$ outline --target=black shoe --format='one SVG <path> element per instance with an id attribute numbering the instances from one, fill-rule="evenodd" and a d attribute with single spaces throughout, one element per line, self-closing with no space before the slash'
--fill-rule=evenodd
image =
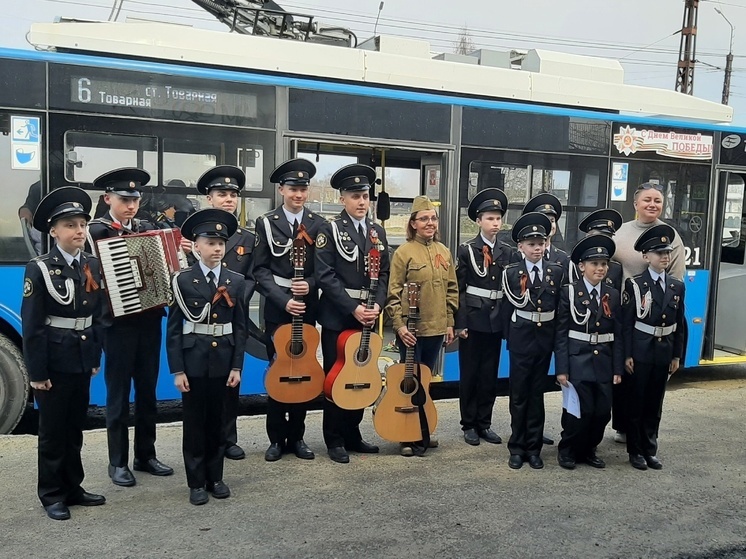
<path id="1" fill-rule="evenodd" d="M 189 502 L 193 505 L 197 506 L 206 504 L 209 500 L 209 496 L 207 492 L 204 488 L 190 488 L 190 493 Z"/>
<path id="2" fill-rule="evenodd" d="M 303 440 L 299 440 L 291 445 L 289 445 L 296 456 L 301 459 L 308 460 L 314 460 L 315 456 L 314 452 L 309 448 Z"/>
<path id="3" fill-rule="evenodd" d="M 265 452 L 265 461 L 272 462 L 280 460 L 282 456 L 282 448 L 280 443 L 271 443 L 267 450 Z"/>
<path id="4" fill-rule="evenodd" d="M 554 440 L 550 438 L 543 435 L 542 437 L 542 441 L 544 445 L 554 445 Z"/>
<path id="5" fill-rule="evenodd" d="M 137 471 L 143 471 L 155 476 L 169 476 L 174 473 L 174 469 L 160 462 L 157 458 L 151 458 L 143 462 L 135 458 L 133 464 L 133 469 Z"/>
<path id="6" fill-rule="evenodd" d="M 464 439 L 467 444 L 474 446 L 478 446 L 480 443 L 480 439 L 475 429 L 468 429 L 464 431 Z"/>
<path id="7" fill-rule="evenodd" d="M 349 463 L 349 456 L 346 450 L 342 447 L 333 447 L 328 449 L 328 454 L 331 460 L 335 462 L 344 464 Z"/>
<path id="8" fill-rule="evenodd" d="M 663 466 L 662 462 L 655 456 L 645 456 L 645 461 L 648 467 L 655 470 L 662 470 Z"/>
<path id="9" fill-rule="evenodd" d="M 523 463 L 523 459 L 521 455 L 515 454 L 511 454 L 508 464 L 511 469 L 519 469 L 522 467 Z"/>
<path id="10" fill-rule="evenodd" d="M 65 504 L 68 506 L 99 506 L 105 504 L 106 500 L 104 496 L 96 494 L 89 493 L 83 490 L 77 497 L 67 499 Z"/>
<path id="11" fill-rule="evenodd" d="M 128 465 L 117 467 L 109 465 L 108 470 L 108 474 L 114 484 L 123 487 L 130 487 L 136 485 L 136 480 Z"/>
<path id="12" fill-rule="evenodd" d="M 361 440 L 353 444 L 349 445 L 345 445 L 345 449 L 349 451 L 368 454 L 379 453 L 380 448 L 376 445 L 371 444 L 361 439 Z"/>
<path id="13" fill-rule="evenodd" d="M 629 460 L 630 464 L 636 469 L 641 470 L 647 470 L 648 466 L 644 457 L 638 454 L 629 454 Z"/>
<path id="14" fill-rule="evenodd" d="M 54 520 L 65 520 L 70 519 L 71 515 L 68 507 L 62 502 L 58 502 L 44 507 L 48 517 Z"/>
<path id="15" fill-rule="evenodd" d="M 478 431 L 478 436 L 486 441 L 486 442 L 494 444 L 498 444 L 502 443 L 502 438 L 492 430 L 488 428 L 489 429 L 482 429 Z"/>
<path id="16" fill-rule="evenodd" d="M 558 454 L 558 463 L 562 468 L 570 470 L 575 469 L 576 463 L 574 459 L 566 455 Z"/>
<path id="17" fill-rule="evenodd" d="M 241 447 L 236 444 L 233 444 L 226 447 L 224 454 L 225 458 L 233 460 L 241 460 L 245 458 L 245 451 Z"/>
<path id="18" fill-rule="evenodd" d="M 224 499 L 230 497 L 231 493 L 229 487 L 222 481 L 217 481 L 215 482 L 207 482 L 206 487 L 206 491 L 213 494 L 216 499 Z"/>
<path id="19" fill-rule="evenodd" d="M 529 466 L 533 469 L 541 469 L 545 466 L 541 457 L 537 455 L 531 455 L 528 459 Z"/>
<path id="20" fill-rule="evenodd" d="M 595 453 L 587 456 L 584 460 L 584 462 L 592 467 L 600 469 L 604 469 L 606 465 L 604 461 L 596 456 Z"/>

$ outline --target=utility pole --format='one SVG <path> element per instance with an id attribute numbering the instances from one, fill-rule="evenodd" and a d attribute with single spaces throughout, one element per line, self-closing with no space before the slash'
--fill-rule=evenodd
<path id="1" fill-rule="evenodd" d="M 729 52 L 726 57 L 726 62 L 722 98 L 722 104 L 728 105 L 729 101 L 730 84 L 731 80 L 733 56 L 733 47 L 734 27 L 721 10 L 715 7 L 715 11 L 722 16 L 731 28 Z"/>
<path id="2" fill-rule="evenodd" d="M 681 33 L 680 47 L 675 90 L 689 95 L 693 95 L 693 86 L 696 55 L 696 45 L 697 21 L 699 0 L 684 0 L 685 5 Z"/>

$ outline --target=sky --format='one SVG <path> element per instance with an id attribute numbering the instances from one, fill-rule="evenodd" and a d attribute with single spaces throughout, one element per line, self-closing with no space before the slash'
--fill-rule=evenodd
<path id="1" fill-rule="evenodd" d="M 375 33 L 414 37 L 430 40 L 433 52 L 454 52 L 461 29 L 467 28 L 475 49 L 522 50 L 541 48 L 563 52 L 620 59 L 625 70 L 625 83 L 670 89 L 674 88 L 684 5 L 684 0 L 526 0 L 519 2 L 491 0 L 450 1 L 446 0 L 385 0 Z M 717 102 L 721 100 L 725 61 L 732 29 L 716 8 L 734 25 L 733 44 L 734 58 L 730 102 L 735 111 L 734 123 L 746 127 L 746 0 L 700 0 L 697 45 L 697 64 L 694 81 L 694 96 Z M 32 22 L 49 22 L 60 16 L 99 20 L 109 20 L 115 0 L 5 0 L 0 17 L 0 46 L 16 48 L 32 48 L 24 38 Z M 322 22 L 352 29 L 361 41 L 373 35 L 380 0 L 277 0 L 286 10 L 313 16 Z M 173 22 L 218 30 L 227 28 L 190 0 L 124 0 L 117 20 L 144 19 Z"/>

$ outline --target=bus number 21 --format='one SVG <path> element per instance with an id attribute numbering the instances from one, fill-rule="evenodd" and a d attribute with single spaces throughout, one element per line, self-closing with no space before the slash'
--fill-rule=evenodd
<path id="1" fill-rule="evenodd" d="M 685 266 L 701 266 L 700 253 L 700 247 L 691 248 L 685 245 Z"/>

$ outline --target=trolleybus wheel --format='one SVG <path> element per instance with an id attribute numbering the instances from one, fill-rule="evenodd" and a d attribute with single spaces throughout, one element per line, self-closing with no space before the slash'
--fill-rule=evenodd
<path id="1" fill-rule="evenodd" d="M 19 422 L 25 410 L 29 395 L 29 384 L 28 377 L 21 352 L 7 337 L 0 335 L 0 434 L 9 434 Z"/>

